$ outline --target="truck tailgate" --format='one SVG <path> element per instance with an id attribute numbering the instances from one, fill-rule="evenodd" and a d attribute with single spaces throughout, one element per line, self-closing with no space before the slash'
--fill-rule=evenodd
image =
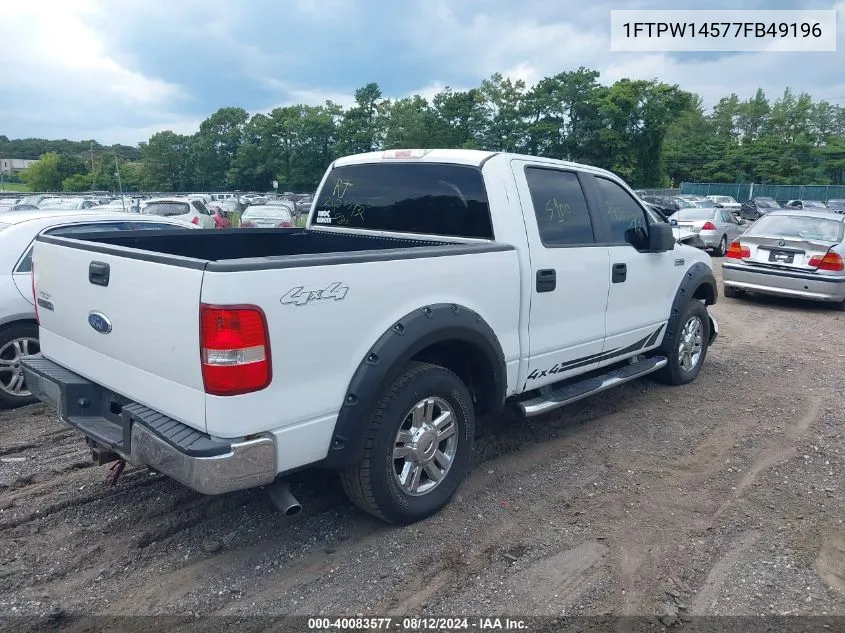
<path id="1" fill-rule="evenodd" d="M 201 371 L 199 344 L 199 305 L 203 274 L 202 261 L 193 260 L 198 266 L 185 267 L 85 249 L 86 243 L 65 238 L 42 238 L 37 241 L 33 253 L 35 291 L 40 327 L 41 350 L 44 356 L 80 375 L 105 387 L 197 429 L 205 431 L 205 396 Z"/>

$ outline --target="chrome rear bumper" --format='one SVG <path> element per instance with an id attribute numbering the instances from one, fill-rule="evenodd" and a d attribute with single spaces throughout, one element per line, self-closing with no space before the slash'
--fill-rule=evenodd
<path id="1" fill-rule="evenodd" d="M 276 478 L 276 449 L 272 438 L 262 437 L 250 439 L 224 440 L 210 436 L 137 403 L 133 403 L 41 356 L 26 357 L 22 363 L 27 387 L 34 395 L 57 411 L 59 419 L 82 433 L 93 445 L 106 448 L 135 465 L 145 465 L 202 494 L 214 495 L 269 484 Z"/>

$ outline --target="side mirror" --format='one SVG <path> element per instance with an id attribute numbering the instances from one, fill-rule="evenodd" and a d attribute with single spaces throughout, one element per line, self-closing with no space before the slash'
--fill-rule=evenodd
<path id="1" fill-rule="evenodd" d="M 674 218 L 668 221 L 671 226 L 677 226 L 678 224 L 678 223 L 677 219 L 674 219 Z"/>
<path id="2" fill-rule="evenodd" d="M 675 238 L 671 224 L 660 223 L 650 225 L 648 235 L 648 252 L 664 252 L 674 250 Z M 678 222 L 673 221 L 675 225 Z"/>

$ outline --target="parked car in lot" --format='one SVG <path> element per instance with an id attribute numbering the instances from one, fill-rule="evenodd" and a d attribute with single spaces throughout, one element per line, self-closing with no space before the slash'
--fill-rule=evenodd
<path id="1" fill-rule="evenodd" d="M 345 491 L 360 508 L 391 523 L 409 523 L 431 515 L 449 502 L 470 467 L 476 417 L 500 414 L 507 402 L 527 416 L 537 415 L 650 373 L 675 386 L 695 380 L 718 330 L 707 309 L 718 297 L 709 255 L 674 242 L 671 226 L 655 217 L 617 176 L 601 169 L 547 158 L 468 150 L 392 150 L 336 159 L 324 176 L 305 229 L 203 231 L 190 235 L 38 237 L 34 255 L 33 294 L 56 308 L 39 310 L 42 354 L 23 361 L 26 379 L 33 391 L 98 448 L 102 461 L 125 459 L 148 466 L 208 495 L 267 484 L 280 508 L 298 507 L 284 486 L 284 475 L 309 465 L 339 469 Z"/>
<path id="2" fill-rule="evenodd" d="M 667 218 L 682 207 L 678 200 L 672 197 L 666 196 L 659 196 L 645 195 L 640 198 L 649 205 L 654 210 L 659 213 L 662 217 Z M 685 200 L 683 205 L 686 205 Z"/>
<path id="3" fill-rule="evenodd" d="M 748 291 L 758 293 L 830 302 L 836 309 L 845 311 L 845 272 L 843 238 L 845 216 L 828 211 L 804 210 L 781 210 L 768 213 L 749 228 L 743 236 L 731 244 L 723 264 L 723 280 L 724 296 L 737 298 Z"/>
<path id="4" fill-rule="evenodd" d="M 83 232 L 186 228 L 184 223 L 163 218 L 133 216 L 130 220 L 125 213 L 105 213 L 98 211 L 52 210 L 3 213 L 0 223 L 0 407 L 17 406 L 35 401 L 26 387 L 20 365 L 21 356 L 38 352 L 38 328 L 35 318 L 31 280 L 31 265 L 33 241 L 40 232 L 46 235 L 69 235 Z"/>
<path id="5" fill-rule="evenodd" d="M 768 197 L 755 197 L 748 200 L 742 204 L 740 212 L 740 218 L 754 221 L 766 214 L 774 210 L 782 208 L 780 204 L 775 199 Z"/>
<path id="6" fill-rule="evenodd" d="M 229 228 L 232 226 L 232 222 L 223 210 L 221 203 L 210 203 L 205 206 L 212 214 L 215 224 L 215 228 Z"/>
<path id="7" fill-rule="evenodd" d="M 168 217 L 198 226 L 205 229 L 214 228 L 216 225 L 211 213 L 201 200 L 177 197 L 170 197 L 166 198 L 156 198 L 142 201 L 140 205 L 140 214 L 161 216 Z"/>
<path id="8" fill-rule="evenodd" d="M 705 197 L 722 208 L 728 209 L 733 215 L 738 215 L 742 205 L 736 201 L 733 197 L 722 195 L 712 195 Z"/>
<path id="9" fill-rule="evenodd" d="M 840 214 L 845 213 L 845 199 L 830 199 L 827 203 L 828 209 L 832 211 Z"/>
<path id="10" fill-rule="evenodd" d="M 239 201 L 245 206 L 266 204 L 268 200 L 267 201 L 267 197 L 256 193 L 250 193 L 240 196 Z"/>
<path id="11" fill-rule="evenodd" d="M 98 206 L 99 202 L 93 199 L 81 197 L 62 197 L 60 198 L 47 198 L 37 205 L 39 209 L 65 209 L 72 210 L 89 209 Z"/>
<path id="12" fill-rule="evenodd" d="M 823 210 L 828 208 L 823 202 L 814 200 L 790 200 L 785 203 L 784 208 L 791 209 L 818 209 Z"/>
<path id="13" fill-rule="evenodd" d="M 240 226 L 243 228 L 290 228 L 294 226 L 295 220 L 295 209 L 293 203 L 276 200 L 264 205 L 252 206 L 248 207 L 241 216 L 241 221 Z"/>
<path id="14" fill-rule="evenodd" d="M 745 231 L 745 226 L 726 209 L 714 207 L 704 207 L 691 209 L 682 209 L 669 217 L 670 224 L 689 229 L 698 235 L 706 248 L 713 249 L 715 255 L 720 256 L 724 255 L 730 242 Z"/>

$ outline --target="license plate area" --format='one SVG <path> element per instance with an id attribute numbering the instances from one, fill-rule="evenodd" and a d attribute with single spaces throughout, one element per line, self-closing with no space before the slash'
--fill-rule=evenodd
<path id="1" fill-rule="evenodd" d="M 769 254 L 769 262 L 781 264 L 791 264 L 794 262 L 794 258 L 795 254 L 791 252 L 775 250 L 771 250 Z"/>

